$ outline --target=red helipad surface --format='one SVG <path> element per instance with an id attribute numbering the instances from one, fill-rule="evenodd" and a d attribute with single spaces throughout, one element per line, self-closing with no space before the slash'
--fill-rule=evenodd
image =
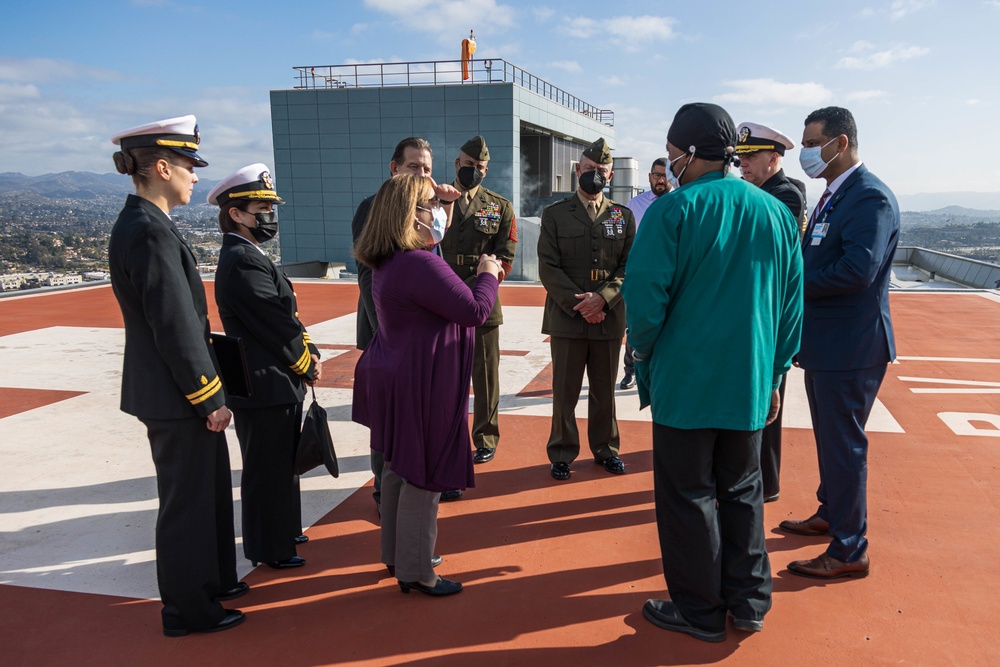
<path id="1" fill-rule="evenodd" d="M 575 463 L 572 481 L 557 484 L 549 477 L 544 449 L 549 419 L 506 412 L 501 417 L 502 443 L 496 461 L 477 468 L 477 486 L 460 502 L 441 505 L 438 550 L 446 559 L 439 572 L 466 584 L 462 595 L 444 599 L 402 594 L 378 562 L 378 528 L 369 488 L 361 488 L 309 529 L 310 542 L 298 551 L 309 565 L 286 573 L 258 568 L 245 578 L 253 590 L 237 603 L 249 616 L 243 626 L 225 633 L 167 640 L 159 631 L 159 601 L 0 584 L 0 665 L 169 665 L 192 664 L 287 665 L 607 665 L 640 666 L 719 663 L 737 665 L 996 665 L 999 574 L 996 567 L 1000 522 L 1000 303 L 980 294 L 892 294 L 900 362 L 891 367 L 879 398 L 904 432 L 873 432 L 869 462 L 869 531 L 872 576 L 825 584 L 788 575 L 786 562 L 820 554 L 824 540 L 787 535 L 774 530 L 781 519 L 811 515 L 818 475 L 811 431 L 786 428 L 781 500 L 766 506 L 767 541 L 774 573 L 774 604 L 761 634 L 747 635 L 731 630 L 725 643 L 713 645 L 659 630 L 642 619 L 641 606 L 647 597 L 666 597 L 654 524 L 649 422 L 622 420 L 623 456 L 630 474 L 613 478 L 585 459 Z M 121 321 L 109 287 L 0 301 L 0 349 L 19 334 L 56 326 L 117 328 Z M 356 285 L 312 282 L 296 285 L 307 326 L 354 312 Z M 79 394 L 9 386 L 0 390 L 0 458 L 6 448 L 5 419 Z M 534 287 L 503 287 L 504 305 L 539 306 L 545 293 Z M 349 388 L 352 350 L 332 359 L 325 384 Z M 519 391 L 527 399 L 546 401 L 548 377 L 541 371 Z M 0 499 L 15 500 L 17 485 L 0 466 Z M 49 479 L 52 499 L 39 504 L 58 506 L 60 481 Z M 0 556 L 14 544 L 14 532 L 0 533 Z M 87 433 L 79 433 L 81 450 L 86 448 Z"/>

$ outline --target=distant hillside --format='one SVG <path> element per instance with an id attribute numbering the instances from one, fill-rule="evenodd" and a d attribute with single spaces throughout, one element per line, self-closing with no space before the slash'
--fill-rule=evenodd
<path id="1" fill-rule="evenodd" d="M 45 199 L 77 199 L 84 200 L 108 196 L 123 198 L 134 191 L 129 177 L 118 174 L 99 174 L 88 172 L 70 171 L 29 177 L 19 173 L 0 173 L 0 195 L 36 196 Z M 208 193 L 217 181 L 202 180 L 194 187 L 193 202 L 204 202 Z"/>
<path id="2" fill-rule="evenodd" d="M 935 193 L 897 194 L 897 198 L 901 210 L 926 212 L 935 211 L 956 205 L 972 209 L 985 210 L 1000 209 L 1000 192 L 937 192 Z"/>
<path id="3" fill-rule="evenodd" d="M 931 227 L 945 227 L 951 225 L 968 225 L 978 223 L 1000 223 L 1000 210 L 986 210 L 972 209 L 954 205 L 931 211 L 901 211 L 901 223 L 904 228 Z"/>

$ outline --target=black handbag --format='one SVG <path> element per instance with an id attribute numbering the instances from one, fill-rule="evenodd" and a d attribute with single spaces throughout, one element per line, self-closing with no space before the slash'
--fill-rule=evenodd
<path id="1" fill-rule="evenodd" d="M 321 465 L 325 465 L 328 472 L 335 478 L 339 477 L 339 466 L 331 434 L 329 429 L 327 412 L 316 400 L 314 388 L 311 387 L 312 393 L 312 403 L 306 413 L 296 453 L 296 473 L 301 475 Z"/>

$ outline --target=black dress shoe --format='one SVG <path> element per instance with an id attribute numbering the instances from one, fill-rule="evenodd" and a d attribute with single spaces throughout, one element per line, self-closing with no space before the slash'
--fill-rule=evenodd
<path id="1" fill-rule="evenodd" d="M 304 534 L 302 534 L 294 538 L 294 543 L 297 544 L 301 544 L 305 543 L 309 541 L 309 537 Z"/>
<path id="2" fill-rule="evenodd" d="M 766 503 L 777 501 L 780 497 L 780 493 L 775 493 L 771 495 L 765 495 L 763 498 L 763 502 Z"/>
<path id="3" fill-rule="evenodd" d="M 434 587 L 429 587 L 417 582 L 398 582 L 400 588 L 403 593 L 408 594 L 411 589 L 433 596 L 443 596 L 455 594 L 461 592 L 463 584 L 440 577 Z"/>
<path id="4" fill-rule="evenodd" d="M 441 493 L 440 500 L 442 502 L 448 502 L 457 500 L 462 498 L 463 494 L 462 490 L 452 490 Z"/>
<path id="5" fill-rule="evenodd" d="M 249 585 L 244 582 L 239 582 L 236 586 L 219 594 L 215 599 L 217 601 L 226 601 L 238 598 L 246 594 L 250 589 Z"/>
<path id="6" fill-rule="evenodd" d="M 605 470 L 609 473 L 617 475 L 626 474 L 626 468 L 624 462 L 617 456 L 612 456 L 602 461 L 594 461 L 597 463 L 602 464 Z"/>
<path id="7" fill-rule="evenodd" d="M 659 600 L 649 599 L 643 606 L 643 614 L 646 619 L 653 624 L 668 631 L 684 633 L 703 641 L 716 643 L 724 641 L 726 637 L 725 627 L 720 631 L 703 630 L 690 625 L 684 618 L 672 600 Z"/>
<path id="8" fill-rule="evenodd" d="M 168 637 L 181 637 L 193 632 L 209 633 L 214 632 L 220 632 L 237 626 L 245 620 L 245 614 L 239 610 L 235 610 L 225 609 L 226 615 L 218 624 L 206 629 L 171 628 L 163 627 L 163 634 Z"/>
<path id="9" fill-rule="evenodd" d="M 629 389 L 635 386 L 636 382 L 633 374 L 627 372 L 623 378 L 619 386 L 623 390 Z"/>
<path id="10" fill-rule="evenodd" d="M 443 562 L 443 558 L 439 555 L 433 555 L 430 562 L 431 562 L 432 568 L 436 568 Z M 386 565 L 390 576 L 395 576 L 395 567 L 392 565 Z"/>
<path id="11" fill-rule="evenodd" d="M 295 556 L 286 560 L 264 563 L 274 569 L 283 569 L 299 567 L 305 565 L 306 563 L 305 559 Z M 255 568 L 259 562 L 251 560 L 251 562 Z"/>
<path id="12" fill-rule="evenodd" d="M 551 465 L 550 473 L 553 478 L 561 481 L 569 479 L 571 475 L 569 463 L 559 462 Z"/>
<path id="13" fill-rule="evenodd" d="M 486 463 L 494 459 L 495 453 L 495 449 L 491 449 L 484 447 L 477 448 L 477 449 L 472 461 L 476 464 Z"/>

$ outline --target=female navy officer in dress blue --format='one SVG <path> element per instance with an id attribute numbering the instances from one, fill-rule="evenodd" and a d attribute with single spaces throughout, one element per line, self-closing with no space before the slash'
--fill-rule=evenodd
<path id="1" fill-rule="evenodd" d="M 139 418 L 146 427 L 156 471 L 159 505 L 156 527 L 157 580 L 162 601 L 163 634 L 180 637 L 191 632 L 215 632 L 234 627 L 244 620 L 243 612 L 223 608 L 220 602 L 245 594 L 249 587 L 236 579 L 231 474 L 225 430 L 231 418 L 210 348 L 207 303 L 195 256 L 168 215 L 174 207 L 188 204 L 197 179 L 194 168 L 208 166 L 197 152 L 200 139 L 194 115 L 149 123 L 120 133 L 111 140 L 122 148 L 113 155 L 117 171 L 131 176 L 137 193 L 129 196 L 111 232 L 109 247 L 110 280 L 124 318 L 125 338 L 121 409 Z"/>
<path id="2" fill-rule="evenodd" d="M 441 492 L 473 486 L 473 468 L 468 417 L 468 402 L 474 350 L 474 327 L 482 325 L 491 312 L 497 295 L 500 264 L 493 255 L 480 258 L 477 280 L 471 290 L 440 256 L 427 251 L 442 239 L 449 216 L 435 197 L 433 180 L 402 173 L 385 182 L 373 202 L 367 223 L 354 249 L 358 260 L 374 268 L 372 292 L 380 327 L 356 365 L 352 419 L 371 428 L 371 447 L 385 456 L 381 493 L 381 557 L 405 594 L 414 589 L 430 595 L 446 595 L 461 592 L 462 584 L 439 577 L 433 571 L 438 502 Z"/>
<path id="3" fill-rule="evenodd" d="M 215 297 L 226 334 L 243 339 L 251 381 L 250 397 L 228 396 L 228 405 L 232 409 L 244 464 L 241 482 L 244 555 L 255 565 L 260 561 L 274 568 L 291 568 L 306 564 L 296 553 L 296 543 L 306 541 L 301 532 L 299 484 L 294 465 L 301 424 L 305 385 L 320 379 L 319 353 L 298 317 L 297 299 L 289 281 L 259 247 L 277 233 L 277 215 L 273 207 L 284 202 L 275 191 L 267 166 L 259 163 L 244 167 L 219 182 L 208 195 L 208 203 L 220 206 L 219 223 L 224 235 L 215 281 Z"/>

